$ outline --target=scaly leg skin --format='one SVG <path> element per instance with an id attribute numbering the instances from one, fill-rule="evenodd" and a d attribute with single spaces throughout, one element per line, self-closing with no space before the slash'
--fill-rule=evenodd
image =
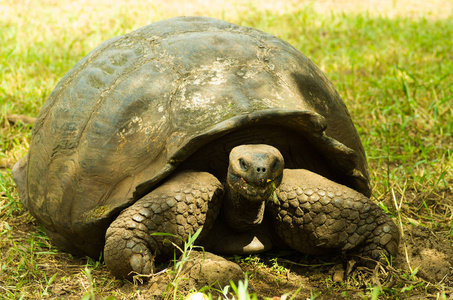
<path id="1" fill-rule="evenodd" d="M 362 257 L 380 260 L 382 254 L 395 256 L 397 254 L 400 235 L 397 227 L 381 208 L 366 197 L 352 189 L 329 180 L 315 173 L 305 170 L 285 170 L 282 183 L 276 191 L 277 200 L 269 199 L 267 209 L 271 214 L 275 230 L 287 245 L 298 251 L 308 254 L 323 254 L 335 251 L 351 251 Z M 368 265 L 370 261 L 365 260 L 362 262 Z"/>
<path id="2" fill-rule="evenodd" d="M 183 243 L 180 239 L 159 235 L 150 235 L 154 233 L 167 233 L 175 235 L 187 240 L 189 234 L 194 234 L 199 228 L 204 227 L 198 239 L 202 240 L 210 229 L 219 211 L 223 192 L 223 188 L 220 182 L 210 173 L 186 171 L 178 174 L 170 179 L 165 183 L 137 201 L 134 205 L 124 210 L 110 226 L 107 231 L 104 252 L 105 263 L 115 277 L 120 278 L 127 278 L 131 279 L 134 273 L 145 274 L 152 273 L 154 260 L 163 260 L 172 257 L 175 248 L 172 242 L 181 247 Z"/>

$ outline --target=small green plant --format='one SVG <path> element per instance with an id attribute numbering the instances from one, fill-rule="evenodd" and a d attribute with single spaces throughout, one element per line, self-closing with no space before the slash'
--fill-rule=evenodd
<path id="1" fill-rule="evenodd" d="M 257 300 L 258 298 L 256 294 L 254 293 L 249 293 L 248 288 L 248 276 L 246 276 L 244 280 L 245 281 L 239 280 L 237 287 L 234 282 L 230 281 L 231 288 L 236 296 L 238 300 Z M 232 299 L 236 299 L 235 297 Z"/>
<path id="2" fill-rule="evenodd" d="M 154 233 L 150 235 L 159 236 L 167 236 L 179 239 L 183 242 L 183 248 L 179 247 L 177 244 L 172 242 L 176 249 L 174 253 L 174 262 L 173 269 L 169 271 L 172 276 L 172 281 L 169 283 L 165 292 L 165 299 L 178 299 L 178 290 L 179 282 L 182 278 L 184 266 L 187 262 L 191 261 L 190 255 L 194 249 L 201 249 L 203 248 L 194 244 L 196 240 L 201 232 L 202 228 L 199 228 L 193 235 L 189 233 L 187 241 L 176 235 L 167 233 Z M 177 249 L 181 254 L 178 260 L 177 256 L 176 251 Z"/>
<path id="3" fill-rule="evenodd" d="M 95 292 L 94 282 L 93 278 L 91 274 L 91 270 L 87 265 L 83 271 L 83 272 L 88 279 L 89 285 L 88 290 L 82 298 L 81 300 L 94 300 L 96 299 Z"/>
<path id="4" fill-rule="evenodd" d="M 322 294 L 322 292 L 318 292 L 313 290 L 310 290 L 310 298 L 308 299 L 313 300 L 314 300 Z"/>
<path id="5" fill-rule="evenodd" d="M 278 263 L 278 258 L 271 258 L 270 261 L 272 263 L 271 270 L 275 271 L 278 274 L 286 274 L 290 271 L 288 269 Z"/>
<path id="6" fill-rule="evenodd" d="M 377 300 L 378 298 L 381 294 L 381 288 L 378 286 L 374 286 L 371 291 L 370 295 L 370 299 L 373 300 Z"/>
<path id="7" fill-rule="evenodd" d="M 104 265 L 103 257 L 103 253 L 101 252 L 100 256 L 99 254 L 99 259 L 94 259 L 90 257 L 86 257 L 87 259 L 86 268 L 94 269 L 94 270 L 102 268 Z"/>
<path id="8" fill-rule="evenodd" d="M 55 273 L 49 278 L 48 279 L 46 274 L 44 274 L 44 278 L 46 285 L 43 292 L 42 291 L 42 296 L 50 296 L 50 294 L 49 289 L 52 284 L 57 276 L 58 274 L 59 273 Z"/>
<path id="9" fill-rule="evenodd" d="M 22 207 L 21 203 L 16 200 L 13 196 L 11 192 L 13 186 L 12 179 L 9 175 L 5 176 L 1 171 L 0 174 L 0 215 L 5 214 L 10 217 L 13 213 L 21 211 Z"/>
<path id="10" fill-rule="evenodd" d="M 271 197 L 266 201 L 268 201 L 272 199 L 275 204 L 277 204 L 278 200 L 278 197 L 276 191 L 276 187 L 275 182 L 268 179 L 268 182 L 272 189 Z"/>

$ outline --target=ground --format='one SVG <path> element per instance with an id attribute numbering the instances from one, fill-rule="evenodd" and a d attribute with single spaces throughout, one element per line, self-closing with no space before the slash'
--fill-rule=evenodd
<path id="1" fill-rule="evenodd" d="M 390 215 L 401 230 L 402 236 L 399 254 L 389 265 L 371 269 L 356 265 L 351 257 L 314 257 L 279 251 L 251 256 L 226 258 L 239 264 L 248 273 L 249 291 L 263 297 L 309 299 L 453 299 L 453 166 L 452 155 L 453 109 L 451 105 L 453 98 L 452 15 L 453 1 L 396 0 L 392 1 L 328 0 L 247 1 L 198 0 L 194 1 L 97 1 L 95 5 L 89 1 L 12 1 L 0 1 L 0 147 L 0 299 L 102 299 L 147 299 L 153 296 L 179 299 L 188 293 L 188 285 L 177 264 L 161 265 L 169 269 L 152 278 L 140 277 L 137 282 L 120 281 L 112 277 L 100 260 L 72 256 L 55 248 L 33 218 L 20 204 L 18 192 L 11 178 L 10 170 L 15 162 L 26 153 L 33 126 L 33 119 L 57 82 L 67 70 L 103 40 L 129 31 L 155 20 L 180 15 L 207 15 L 258 28 L 281 37 L 300 49 L 326 73 L 344 99 L 358 128 L 368 159 L 373 188 L 373 199 Z"/>
<path id="2" fill-rule="evenodd" d="M 436 232 L 421 226 L 407 225 L 403 228 L 404 236 L 400 248 L 400 253 L 391 266 L 379 266 L 373 269 L 355 265 L 353 259 L 342 257 L 320 257 L 306 256 L 288 251 L 279 251 L 244 257 L 225 257 L 239 264 L 244 272 L 248 273 L 249 291 L 260 296 L 277 299 L 286 294 L 293 296 L 297 299 L 362 299 L 370 297 L 374 287 L 383 288 L 380 292 L 382 299 L 393 299 L 395 295 L 402 298 L 419 299 L 453 299 L 453 249 L 451 239 L 447 239 L 442 232 Z M 171 264 L 159 267 L 168 267 L 166 271 L 153 277 L 139 277 L 135 283 L 127 281 L 113 280 L 103 265 L 95 261 L 76 257 L 60 252 L 45 241 L 39 247 L 41 252 L 48 251 L 53 254 L 36 266 L 50 276 L 57 275 L 47 289 L 49 298 L 79 299 L 81 287 L 87 294 L 92 289 L 95 294 L 105 297 L 114 295 L 117 299 L 146 299 L 150 297 L 160 297 L 171 292 L 174 285 L 174 266 Z M 9 224 L 15 229 L 14 238 L 19 241 L 29 238 L 30 233 L 37 235 L 38 227 L 33 220 L 24 223 L 23 218 L 31 219 L 24 214 L 16 221 Z M 186 280 L 191 277 L 184 273 L 179 279 L 178 293 L 187 294 L 198 284 L 187 285 Z M 335 278 L 336 269 L 344 271 L 344 277 Z M 6 257 L 12 254 L 6 249 L 2 249 L 2 256 Z M 30 268 L 35 262 L 22 262 Z M 34 251 L 30 248 L 20 251 Z M 32 270 L 24 276 L 31 276 Z M 215 290 L 207 290 L 217 295 Z M 444 294 L 446 298 L 437 298 Z"/>

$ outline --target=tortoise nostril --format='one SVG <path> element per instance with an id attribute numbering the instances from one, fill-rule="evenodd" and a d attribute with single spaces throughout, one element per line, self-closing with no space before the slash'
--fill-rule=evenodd
<path id="1" fill-rule="evenodd" d="M 264 167 L 258 167 L 257 170 L 258 173 L 265 173 L 266 172 L 266 168 Z"/>

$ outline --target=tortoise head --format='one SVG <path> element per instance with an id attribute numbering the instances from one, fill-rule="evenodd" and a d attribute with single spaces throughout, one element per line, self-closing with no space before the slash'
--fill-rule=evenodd
<path id="1" fill-rule="evenodd" d="M 284 165 L 284 160 L 282 155 L 279 150 L 272 146 L 260 144 L 254 145 L 241 145 L 236 147 L 231 150 L 229 158 L 229 163 L 227 181 L 229 185 L 233 190 L 252 202 L 261 202 L 267 200 L 275 189 L 279 186 L 282 180 Z"/>

